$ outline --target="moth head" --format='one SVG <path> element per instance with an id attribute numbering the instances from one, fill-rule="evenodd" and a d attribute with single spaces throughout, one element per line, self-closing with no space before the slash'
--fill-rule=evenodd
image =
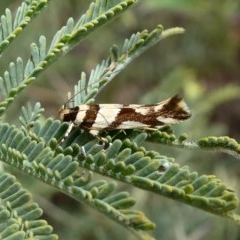
<path id="1" fill-rule="evenodd" d="M 70 113 L 70 109 L 68 108 L 67 108 L 66 104 L 65 104 L 61 106 L 58 111 L 59 117 L 61 121 L 64 121 L 64 117 L 65 115 Z"/>

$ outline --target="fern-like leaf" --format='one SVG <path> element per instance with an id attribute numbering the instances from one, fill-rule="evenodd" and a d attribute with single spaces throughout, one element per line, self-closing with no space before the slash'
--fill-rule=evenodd
<path id="1" fill-rule="evenodd" d="M 226 153 L 235 157 L 240 160 L 240 143 L 239 143 L 234 139 L 230 138 L 227 136 L 223 136 L 219 137 L 211 136 L 202 138 L 196 141 L 189 141 L 187 134 L 183 134 L 178 137 L 174 135 L 171 128 L 170 127 L 166 127 L 166 128 L 161 129 L 161 131 L 149 132 L 148 137 L 148 141 L 163 144 L 177 148 L 184 148 L 193 150 L 200 149 L 211 151 L 215 151 L 222 152 Z"/>
<path id="2" fill-rule="evenodd" d="M 26 65 L 25 70 L 20 58 L 17 59 L 16 63 L 11 63 L 8 71 L 5 72 L 3 77 L 0 77 L 0 88 L 5 99 L 0 104 L 0 116 L 4 113 L 6 109 L 13 100 L 16 95 L 28 85 L 34 81 L 38 75 L 42 72 L 51 64 L 56 60 L 68 52 L 85 37 L 98 28 L 104 23 L 111 20 L 131 6 L 133 4 L 137 2 L 137 0 L 113 1 L 100 0 L 93 4 L 92 3 L 84 16 L 75 24 L 73 19 L 70 18 L 65 26 L 59 31 L 55 35 L 48 51 L 46 51 L 46 40 L 44 36 L 39 37 L 39 45 L 33 43 L 31 46 L 31 56 Z"/>
<path id="3" fill-rule="evenodd" d="M 59 121 L 55 121 L 48 119 L 43 127 L 38 124 L 34 125 L 33 129 L 37 137 L 35 141 L 31 137 L 26 135 L 21 129 L 5 124 L 0 125 L 0 134 L 2 137 L 0 140 L 0 158 L 9 165 L 14 166 L 26 173 L 36 178 L 53 186 L 73 198 L 90 206 L 103 213 L 128 229 L 138 236 L 144 239 L 147 235 L 142 232 L 154 229 L 154 224 L 150 221 L 140 212 L 128 209 L 135 204 L 135 200 L 130 197 L 128 193 L 123 192 L 113 193 L 116 187 L 115 183 L 108 182 L 104 180 L 96 181 L 92 181 L 91 172 L 88 176 L 84 176 L 79 173 L 79 161 L 71 156 L 77 157 L 79 152 L 79 147 L 69 147 L 65 149 L 61 148 L 55 138 L 53 138 L 55 134 L 61 130 L 63 126 Z"/>
<path id="4" fill-rule="evenodd" d="M 52 234 L 52 227 L 48 225 L 46 221 L 38 219 L 42 215 L 42 211 L 36 203 L 30 202 L 30 195 L 27 191 L 23 189 L 13 176 L 6 173 L 0 172 L 0 197 L 1 203 L 0 216 L 0 235 L 2 239 L 28 239 L 32 238 L 37 239 L 46 239 L 53 240 L 59 238 L 54 234 Z"/>
<path id="5" fill-rule="evenodd" d="M 183 33 L 185 31 L 181 28 L 174 28 L 163 31 L 162 25 L 158 25 L 151 33 L 146 30 L 132 35 L 130 39 L 126 39 L 122 47 L 115 45 L 111 48 L 110 57 L 105 60 L 103 60 L 101 64 L 97 65 L 95 69 L 91 73 L 89 79 L 86 78 L 86 73 L 83 72 L 79 81 L 77 85 L 74 86 L 74 94 L 69 94 L 68 99 L 73 99 L 72 104 L 78 105 L 83 103 L 86 104 L 94 102 L 96 95 L 119 73 L 130 63 L 137 57 L 142 54 L 148 49 L 157 43 L 161 40 L 171 35 Z"/>
<path id="6" fill-rule="evenodd" d="M 191 172 L 187 166 L 181 167 L 172 159 L 153 151 L 148 151 L 144 148 L 140 146 L 148 137 L 147 133 L 136 134 L 134 130 L 131 138 L 131 133 L 121 141 L 121 136 L 114 140 L 108 148 L 104 149 L 103 146 L 96 144 L 96 140 L 89 141 L 86 137 L 85 133 L 81 134 L 79 130 L 72 131 L 69 137 L 63 144 L 63 149 L 52 142 L 54 137 L 60 140 L 66 130 L 66 124 L 59 126 L 55 136 L 53 129 L 55 123 L 49 120 L 43 128 L 43 132 L 36 124 L 33 131 L 40 139 L 44 139 L 57 153 L 67 154 L 71 154 L 75 160 L 82 167 L 109 177 L 116 178 L 122 181 L 152 192 L 171 198 L 210 212 L 222 216 L 234 209 L 238 206 L 238 199 L 234 191 L 224 184 L 214 176 L 210 176 L 204 175 L 200 176 L 195 172 Z M 86 149 L 84 154 L 79 153 L 79 145 Z M 51 134 L 43 134 L 50 131 L 46 130 L 51 128 Z M 162 138 L 169 134 L 165 133 Z"/>
<path id="7" fill-rule="evenodd" d="M 31 129 L 29 128 L 33 127 L 34 123 L 40 118 L 41 114 L 44 110 L 41 106 L 40 103 L 36 103 L 34 107 L 28 102 L 25 108 L 23 105 L 22 110 L 22 116 L 19 117 L 20 123 L 27 129 Z"/>
<path id="8" fill-rule="evenodd" d="M 203 149 L 211 150 L 214 151 L 216 150 L 221 152 L 225 152 L 236 157 L 236 158 L 240 159 L 240 143 L 239 143 L 234 139 L 225 136 L 223 137 L 208 137 L 202 138 L 197 141 L 197 146 Z"/>
<path id="9" fill-rule="evenodd" d="M 17 9 L 14 20 L 11 11 L 8 9 L 5 10 L 5 15 L 1 15 L 0 28 L 0 54 L 2 54 L 3 50 L 7 48 L 9 45 L 23 30 L 41 11 L 50 1 L 50 0 L 44 1 L 46 0 L 31 0 L 29 1 L 24 1 L 21 5 L 18 9 Z"/>
<path id="10" fill-rule="evenodd" d="M 162 156 L 155 152 L 148 152 L 143 147 L 139 148 L 134 138 L 132 139 L 126 139 L 122 142 L 119 140 L 115 140 L 109 148 L 100 152 L 95 153 L 96 151 L 93 144 L 92 147 L 88 146 L 86 153 L 88 157 L 77 157 L 81 165 L 82 166 L 98 172 L 107 176 L 120 179 L 133 185 L 180 201 L 185 203 L 220 215 L 225 212 L 235 209 L 238 205 L 238 200 L 236 195 L 226 186 L 213 176 L 200 176 L 195 172 L 191 173 L 187 167 L 181 167 L 177 164 L 173 162 L 166 157 Z M 147 137 L 144 132 L 142 135 L 137 137 L 137 143 L 141 137 L 142 141 Z"/>

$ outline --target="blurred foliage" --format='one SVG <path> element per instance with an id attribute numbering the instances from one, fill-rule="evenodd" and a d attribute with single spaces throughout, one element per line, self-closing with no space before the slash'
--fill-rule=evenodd
<path id="1" fill-rule="evenodd" d="M 108 86 L 99 97 L 99 102 L 135 103 L 140 102 L 157 102 L 177 92 L 182 92 L 193 112 L 193 119 L 176 127 L 183 131 L 188 129 L 189 137 L 195 139 L 208 135 L 228 135 L 240 141 L 240 97 L 240 2 L 233 0 L 204 1 L 170 0 L 154 0 L 142 2 L 135 8 L 127 12 L 119 18 L 120 24 L 114 21 L 99 32 L 95 33 L 72 52 L 49 69 L 41 76 L 42 80 L 30 87 L 31 91 L 23 92 L 19 100 L 19 106 L 14 105 L 9 111 L 10 122 L 14 122 L 19 107 L 28 99 L 41 102 L 49 115 L 57 116 L 57 110 L 66 100 L 62 93 L 70 90 L 72 85 L 80 78 L 81 71 L 89 72 L 99 61 L 107 56 L 107 51 L 112 44 L 121 42 L 133 32 L 147 28 L 151 28 L 160 22 L 165 28 L 177 26 L 183 27 L 187 30 L 184 35 L 171 38 L 150 50 L 131 65 L 124 74 L 119 75 L 118 80 Z M 191 240 L 210 239 L 240 239 L 240 228 L 225 220 L 179 203 L 160 198 L 137 189 L 131 189 L 133 196 L 140 200 L 138 205 L 158 226 L 154 236 L 159 239 Z M 130 239 L 128 233 L 117 228 L 114 223 L 68 198 L 37 182 L 25 180 L 22 176 L 23 185 L 39 194 L 44 195 L 44 199 L 39 196 L 37 200 L 44 209 L 52 208 L 47 213 L 52 215 L 45 216 L 59 234 L 62 239 Z M 79 16 L 84 12 L 90 1 L 69 0 L 69 1 L 53 1 L 51 6 L 38 18 L 33 26 L 28 27 L 27 32 L 21 36 L 21 47 L 16 43 L 12 44 L 6 55 L 6 63 L 17 55 L 28 56 L 29 44 L 41 34 L 52 36 L 57 29 L 71 16 Z M 178 162 L 185 158 L 185 163 L 200 172 L 215 175 L 237 190 L 239 183 L 239 163 L 225 155 L 213 153 L 207 155 L 204 153 L 179 150 L 174 153 Z M 0 2 L 0 11 L 7 6 L 12 9 L 22 1 L 5 0 Z M 163 153 L 171 150 L 163 148 Z M 211 162 L 206 161 L 212 157 Z M 6 69 L 3 65 L 0 69 Z M 74 224 L 77 220 L 78 226 Z"/>

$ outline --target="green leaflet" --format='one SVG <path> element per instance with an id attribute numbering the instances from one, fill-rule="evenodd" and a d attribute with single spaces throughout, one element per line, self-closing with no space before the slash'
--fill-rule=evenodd
<path id="1" fill-rule="evenodd" d="M 0 55 L 9 45 L 23 30 L 43 9 L 50 1 L 51 0 L 39 0 L 35 1 L 31 0 L 32 1 L 26 1 L 22 3 L 20 7 L 19 6 L 15 14 L 15 18 L 13 17 L 11 12 L 9 8 L 5 10 L 5 15 L 1 15 L 0 28 Z"/>
<path id="2" fill-rule="evenodd" d="M 90 170 L 92 170 L 110 177 L 117 178 L 149 191 L 152 191 L 161 195 L 172 198 L 191 205 L 220 215 L 230 210 L 235 209 L 238 205 L 238 200 L 235 193 L 214 176 L 200 176 L 195 172 L 192 173 L 186 166 L 181 167 L 170 159 L 155 152 L 148 151 L 142 147 L 139 148 L 134 139 L 135 133 L 132 140 L 128 139 L 123 140 L 117 139 L 106 149 L 96 144 L 95 140 L 86 144 L 86 157 L 83 155 L 77 155 L 74 159 L 78 161 L 79 165 Z M 76 139 L 81 138 L 81 133 L 75 134 L 78 128 L 70 134 L 69 138 L 73 143 L 77 143 Z M 48 132 L 48 128 L 53 128 L 54 124 L 52 120 L 48 120 L 43 128 L 44 132 Z M 50 136 L 46 135 L 39 136 L 48 141 Z M 139 135 L 135 138 L 138 142 L 141 137 Z M 147 133 L 143 133 L 144 139 Z M 77 138 L 72 138 L 72 135 Z M 68 142 L 69 146 L 72 143 Z M 130 171 L 126 169 L 133 169 Z"/>
<path id="3" fill-rule="evenodd" d="M 222 137 L 209 137 L 203 138 L 198 140 L 197 143 L 200 148 L 212 150 L 216 150 L 228 153 L 234 156 L 239 159 L 240 159 L 240 144 L 234 139 L 233 139 L 226 136 Z"/>
<path id="4" fill-rule="evenodd" d="M 135 234 L 140 236 L 141 226 L 149 230 L 153 229 L 153 224 L 144 216 L 140 219 L 133 219 L 137 223 L 135 228 L 132 227 L 127 214 L 122 213 L 122 210 L 131 207 L 135 204 L 135 200 L 128 196 L 123 194 L 121 198 L 115 196 L 114 192 L 117 185 L 113 183 L 104 180 L 96 181 L 92 181 L 91 173 L 86 176 L 82 176 L 79 172 L 79 162 L 77 158 L 82 155 L 78 155 L 74 158 L 68 153 L 74 153 L 74 150 L 70 151 L 71 147 L 69 146 L 66 156 L 64 149 L 58 148 L 53 144 L 55 135 L 58 135 L 57 129 L 61 129 L 62 126 L 59 121 L 55 121 L 48 119 L 42 127 L 37 121 L 32 130 L 27 131 L 23 131 L 7 124 L 0 125 L 0 133 L 2 137 L 0 140 L 1 149 L 0 150 L 0 159 L 12 166 L 17 167 L 26 173 L 57 188 L 66 194 L 81 202 L 93 207 L 102 212 L 116 221 L 135 232 Z M 11 192 L 16 192 L 18 185 L 13 185 L 4 195 L 9 196 Z M 28 209 L 26 217 L 36 215 L 38 213 L 33 209 Z M 12 203 L 19 206 L 19 200 L 24 201 L 26 195 L 20 195 L 22 197 Z M 92 147 L 87 151 L 92 151 L 96 153 L 96 148 Z M 104 199 L 109 199 L 110 195 L 112 200 L 109 203 L 104 201 Z M 98 168 L 101 168 L 100 163 Z M 26 209 L 21 210 L 26 211 Z"/>
<path id="5" fill-rule="evenodd" d="M 130 38 L 125 40 L 123 45 L 121 48 L 117 45 L 113 45 L 110 51 L 110 57 L 102 61 L 91 73 L 87 81 L 86 73 L 82 73 L 77 85 L 74 86 L 74 93 L 69 95 L 69 100 L 73 100 L 69 105 L 73 107 L 80 104 L 88 104 L 93 102 L 99 92 L 119 73 L 129 64 L 136 58 L 161 40 L 165 38 L 170 35 L 183 33 L 185 31 L 181 28 L 173 28 L 163 31 L 163 27 L 159 24 L 151 33 L 146 30 L 133 34 Z"/>
<path id="6" fill-rule="evenodd" d="M 30 49 L 31 55 L 25 67 L 21 58 L 19 58 L 14 62 L 10 63 L 8 71 L 5 71 L 4 76 L 0 77 L 0 89 L 5 99 L 0 104 L 0 116 L 4 113 L 6 109 L 18 94 L 36 79 L 36 77 L 55 61 L 68 52 L 84 38 L 92 32 L 100 27 L 100 26 L 114 18 L 129 8 L 129 7 L 137 2 L 137 0 L 115 1 L 108 1 L 102 0 L 91 4 L 86 13 L 76 22 L 70 17 L 65 27 L 64 25 L 54 36 L 48 50 L 46 48 L 46 38 L 40 35 L 38 44 L 32 42 Z M 47 2 L 40 1 L 31 11 L 36 11 L 33 15 L 41 10 L 41 8 L 45 6 Z M 4 19 L 3 29 L 7 29 L 7 22 Z M 5 40 L 3 44 L 4 49 L 8 44 L 8 40 Z M 11 22 L 11 18 L 8 10 L 5 15 L 8 15 L 9 22 Z M 26 11 L 25 7 L 18 11 Z M 32 19 L 30 14 L 28 20 Z M 25 14 L 29 14 L 28 10 Z M 33 1 L 34 5 L 35 1 Z M 6 19 L 6 17 L 2 18 Z"/>
<path id="7" fill-rule="evenodd" d="M 0 216 L 0 230 L 2 238 L 13 239 L 24 239 L 33 237 L 41 239 L 40 238 L 47 235 L 48 239 L 58 239 L 56 235 L 52 234 L 52 227 L 48 225 L 46 221 L 42 220 L 36 220 L 42 215 L 42 211 L 37 204 L 30 201 L 30 194 L 24 189 L 20 185 L 13 176 L 9 174 L 1 172 L 0 175 L 0 197 L 1 201 Z"/>

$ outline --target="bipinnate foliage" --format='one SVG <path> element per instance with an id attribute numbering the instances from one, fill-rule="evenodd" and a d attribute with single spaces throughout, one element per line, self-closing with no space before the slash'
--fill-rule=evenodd
<path id="1" fill-rule="evenodd" d="M 27 103 L 22 109 L 22 116 L 19 117 L 20 127 L 2 121 L 0 125 L 0 160 L 37 179 L 59 190 L 77 201 L 82 202 L 107 216 L 131 231 L 140 239 L 152 239 L 147 231 L 155 229 L 155 224 L 148 219 L 143 212 L 131 209 L 137 200 L 131 197 L 128 192 L 117 191 L 118 184 L 114 181 L 104 180 L 105 176 L 151 192 L 173 199 L 214 214 L 232 219 L 239 224 L 239 216 L 232 211 L 238 207 L 238 199 L 234 190 L 213 175 L 200 175 L 196 172 L 190 170 L 188 166 L 180 166 L 172 157 L 164 156 L 157 152 L 148 150 L 142 145 L 147 141 L 170 146 L 176 148 L 202 149 L 222 151 L 231 154 L 239 159 L 240 145 L 234 140 L 227 137 L 205 137 L 194 142 L 189 141 L 186 134 L 176 136 L 170 127 L 163 128 L 158 131 L 115 131 L 104 133 L 109 142 L 107 146 L 80 129 L 75 128 L 66 139 L 63 138 L 69 124 L 49 118 L 44 118 L 40 103 L 33 104 Z M 2 99 L 0 105 L 0 112 L 3 116 L 10 104 L 14 102 L 17 95 L 30 84 L 34 82 L 41 73 L 55 61 L 66 54 L 92 32 L 108 22 L 139 1 L 133 0 L 100 0 L 90 4 L 89 8 L 79 20 L 69 19 L 66 24 L 54 36 L 48 48 L 46 38 L 40 35 L 38 43 L 32 43 L 30 47 L 30 57 L 26 64 L 18 56 L 15 62 L 10 62 L 8 70 L 4 72 L 0 80 Z M 144 30 L 133 35 L 124 42 L 123 46 L 113 46 L 110 51 L 110 56 L 99 64 L 91 73 L 89 77 L 83 72 L 80 79 L 74 88 L 74 92 L 69 95 L 69 105 L 74 105 L 94 102 L 96 95 L 120 72 L 134 59 L 164 38 L 176 34 L 183 33 L 183 28 L 174 28 L 165 30 L 159 25 L 151 32 Z M 58 239 L 57 235 L 52 234 L 52 228 L 43 220 L 39 220 L 43 211 L 36 204 L 32 202 L 29 193 L 23 189 L 13 176 L 1 170 L 0 179 L 0 234 L 2 239 Z M 36 16 L 48 5 L 49 1 L 23 1 L 13 17 L 9 8 L 1 18 L 0 51 L 5 50 L 9 45 Z M 97 173 L 102 176 L 102 180 L 93 180 L 93 173 Z M 83 174 L 78 169 L 84 169 L 88 172 Z"/>
<path id="2" fill-rule="evenodd" d="M 56 235 L 51 234 L 52 232 L 52 227 L 47 224 L 45 220 L 37 220 L 42 215 L 42 211 L 36 203 L 30 202 L 30 194 L 24 189 L 20 185 L 13 176 L 7 173 L 1 172 L 0 175 L 0 194 L 1 202 L 0 219 L 1 239 L 30 239 L 34 237 L 36 239 L 56 239 Z"/>

